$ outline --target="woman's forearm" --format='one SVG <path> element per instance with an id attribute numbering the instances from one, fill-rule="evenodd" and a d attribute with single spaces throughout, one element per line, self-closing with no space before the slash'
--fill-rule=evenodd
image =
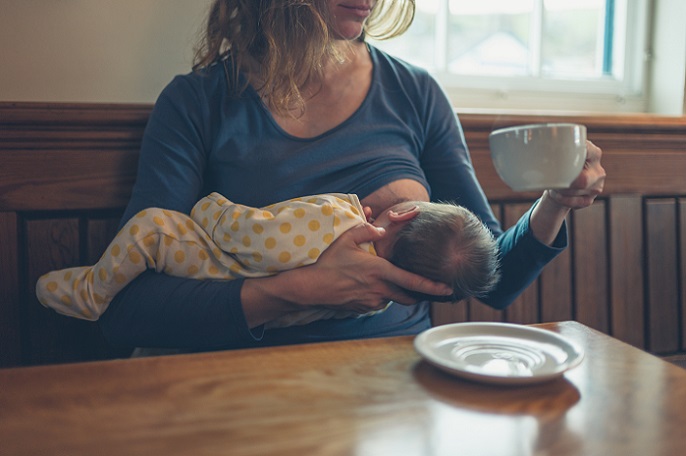
<path id="1" fill-rule="evenodd" d="M 533 235 L 537 240 L 546 245 L 552 245 L 564 223 L 566 217 L 570 211 L 569 207 L 563 206 L 552 200 L 546 191 L 530 215 L 530 229 Z"/>
<path id="2" fill-rule="evenodd" d="M 240 298 L 248 328 L 254 328 L 279 318 L 291 312 L 303 310 L 303 306 L 299 305 L 298 290 L 302 291 L 308 289 L 308 285 L 304 279 L 302 267 L 290 271 L 286 271 L 273 276 L 255 279 L 246 279 L 241 287 Z"/>
<path id="3" fill-rule="evenodd" d="M 247 326 L 240 301 L 241 280 L 227 281 L 197 280 L 174 277 L 148 270 L 132 282 L 117 295 L 99 320 L 103 334 L 113 346 L 136 347 L 186 348 L 202 349 L 242 347 L 258 339 Z"/>

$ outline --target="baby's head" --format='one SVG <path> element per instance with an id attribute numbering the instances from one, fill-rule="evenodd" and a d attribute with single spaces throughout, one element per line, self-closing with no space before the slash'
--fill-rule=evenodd
<path id="1" fill-rule="evenodd" d="M 408 290 L 409 294 L 419 298 L 435 301 L 457 301 L 471 296 L 482 297 L 495 287 L 499 279 L 499 257 L 497 244 L 491 232 L 474 213 L 457 204 L 414 201 L 399 203 L 384 211 L 373 224 L 386 227 L 387 235 L 379 242 L 375 243 L 377 253 L 399 267 L 439 282 L 446 283 L 455 290 L 452 296 L 433 296 L 419 295 Z"/>

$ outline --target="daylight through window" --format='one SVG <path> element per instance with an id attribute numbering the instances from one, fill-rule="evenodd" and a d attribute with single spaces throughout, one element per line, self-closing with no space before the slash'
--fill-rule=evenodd
<path id="1" fill-rule="evenodd" d="M 464 102 L 481 106 L 500 102 L 503 107 L 523 102 L 522 107 L 554 108 L 556 103 L 578 99 L 578 94 L 605 109 L 612 105 L 612 110 L 637 110 L 635 105 L 642 103 L 645 40 L 647 25 L 647 0 L 482 0 L 416 0 L 417 9 L 414 23 L 405 35 L 386 41 L 372 43 L 394 55 L 429 69 L 442 83 L 458 106 Z"/>

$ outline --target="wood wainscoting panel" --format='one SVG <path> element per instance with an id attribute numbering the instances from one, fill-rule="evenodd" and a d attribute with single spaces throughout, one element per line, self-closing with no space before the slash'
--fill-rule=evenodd
<path id="1" fill-rule="evenodd" d="M 458 302 L 435 302 L 431 304 L 431 310 L 430 308 L 432 325 L 437 326 L 450 323 L 464 322 L 469 321 L 468 310 L 468 300 L 463 300 Z"/>
<path id="2" fill-rule="evenodd" d="M 643 114 L 621 115 L 584 115 L 547 113 L 543 114 L 490 113 L 460 112 L 459 115 L 477 174 L 488 198 L 492 200 L 536 198 L 536 193 L 515 194 L 500 180 L 491 161 L 488 140 L 489 133 L 496 128 L 534 123 L 559 122 L 581 123 L 587 126 L 589 139 L 603 149 L 602 163 L 607 172 L 608 178 L 605 184 L 605 194 L 686 195 L 686 144 L 686 117 L 668 117 Z"/>
<path id="3" fill-rule="evenodd" d="M 17 286 L 20 280 L 20 275 L 18 221 L 16 213 L 10 212 L 0 212 L 0 367 L 20 365 L 21 357 L 21 339 L 22 327 L 19 307 L 15 304 L 19 302 L 19 290 Z"/>
<path id="4" fill-rule="evenodd" d="M 646 348 L 645 333 L 644 277 L 643 270 L 644 259 L 643 204 L 643 198 L 639 195 L 618 195 L 609 197 L 609 225 L 610 249 L 611 331 L 613 336 L 623 341 L 640 348 Z"/>
<path id="5" fill-rule="evenodd" d="M 603 164 L 608 174 L 603 196 L 590 208 L 573 212 L 569 218 L 570 247 L 546 267 L 538 280 L 506 311 L 497 311 L 475 300 L 434 306 L 432 316 L 437 324 L 458 321 L 504 321 L 531 322 L 575 319 L 660 355 L 686 349 L 686 157 L 686 118 L 645 115 L 592 115 L 459 112 L 476 173 L 497 217 L 507 225 L 541 195 L 535 192 L 513 192 L 498 178 L 489 155 L 488 136 L 493 129 L 514 125 L 551 122 L 575 122 L 587 125 L 590 139 L 603 149 Z M 0 103 L 0 288 L 0 367 L 111 358 L 126 355 L 127 350 L 115 350 L 104 342 L 96 323 L 64 317 L 42 307 L 34 296 L 35 281 L 41 273 L 68 265 L 94 263 L 111 240 L 134 183 L 140 144 L 152 105 L 21 103 Z M 669 227 L 665 235 L 665 216 Z"/>
<path id="6" fill-rule="evenodd" d="M 95 264 L 102 255 L 109 244 L 114 238 L 117 233 L 119 224 L 121 217 L 121 213 L 120 215 L 103 218 L 91 219 L 85 220 L 87 233 L 86 238 L 86 257 L 85 264 Z"/>
<path id="7" fill-rule="evenodd" d="M 540 278 L 540 306 L 541 322 L 552 322 L 574 320 L 573 307 L 572 278 L 572 262 L 571 249 L 567 248 L 546 266 L 542 272 Z M 570 226 L 570 216 L 567 219 L 567 226 Z M 571 236 L 571 230 L 568 234 Z"/>
<path id="8" fill-rule="evenodd" d="M 576 320 L 602 332 L 609 333 L 608 266 L 607 250 L 608 248 L 606 226 L 606 204 L 604 200 L 596 200 L 592 206 L 573 212 L 573 245 L 575 316 Z"/>
<path id="9" fill-rule="evenodd" d="M 26 250 L 23 254 L 27 268 L 27 276 L 21 301 L 27 318 L 25 344 L 26 358 L 23 363 L 33 365 L 94 360 L 125 356 L 130 353 L 130 349 L 119 350 L 109 346 L 101 334 L 97 323 L 64 316 L 42 306 L 35 297 L 35 285 L 39 277 L 48 271 L 94 263 L 104 250 L 111 238 L 107 238 L 115 231 L 119 219 L 91 220 L 66 216 L 62 218 L 42 219 L 29 219 L 25 222 L 26 242 Z"/>
<path id="10" fill-rule="evenodd" d="M 505 315 L 505 311 L 495 309 L 475 298 L 470 298 L 468 301 L 468 309 L 469 321 L 490 321 L 499 322 L 504 321 Z"/>
<path id="11" fill-rule="evenodd" d="M 3 151 L 2 155 L 3 165 L 0 169 L 0 210 L 26 211 L 119 208 L 127 204 L 135 178 L 137 167 L 138 150 L 73 149 L 69 150 L 19 150 Z"/>
<path id="12" fill-rule="evenodd" d="M 138 153 L 142 136 L 151 109 L 150 105 L 69 104 L 57 103 L 0 103 L 0 210 L 13 211 L 121 208 L 127 204 L 137 169 Z"/>
<path id="13" fill-rule="evenodd" d="M 680 351 L 686 351 L 686 198 L 679 198 L 679 237 L 680 253 L 679 266 L 680 276 L 679 280 L 680 288 L 680 306 L 681 322 L 680 326 L 681 334 L 681 344 Z"/>
<path id="14" fill-rule="evenodd" d="M 73 351 L 73 346 L 64 343 L 77 333 L 75 324 L 79 321 L 56 314 L 53 310 L 43 307 L 38 301 L 35 295 L 35 285 L 40 276 L 48 271 L 79 265 L 81 257 L 80 250 L 79 221 L 77 218 L 29 220 L 25 221 L 26 250 L 23 254 L 27 265 L 27 278 L 25 286 L 23 303 L 27 317 L 26 353 L 30 364 L 43 364 L 53 362 L 67 362 L 76 359 L 69 354 Z"/>
<path id="15" fill-rule="evenodd" d="M 508 322 L 525 324 L 536 323 L 540 321 L 539 304 L 539 277 L 534 282 L 529 285 L 514 302 L 513 304 L 505 309 L 505 318 Z M 504 205 L 503 221 L 503 225 L 506 229 L 512 226 L 531 208 L 531 203 L 510 204 Z"/>
<path id="16" fill-rule="evenodd" d="M 672 353 L 678 351 L 680 346 L 679 285 L 678 280 L 676 212 L 677 207 L 675 198 L 654 198 L 646 200 L 645 214 L 647 261 L 646 269 L 647 277 L 648 339 L 648 350 L 664 353 Z"/>

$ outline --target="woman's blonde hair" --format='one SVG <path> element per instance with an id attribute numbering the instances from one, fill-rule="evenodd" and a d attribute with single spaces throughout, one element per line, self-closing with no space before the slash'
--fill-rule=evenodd
<path id="1" fill-rule="evenodd" d="M 242 71 L 248 75 L 248 83 L 252 84 L 272 110 L 282 115 L 303 110 L 304 102 L 300 89 L 307 83 L 320 81 L 326 59 L 342 60 L 344 55 L 333 45 L 334 41 L 329 25 L 327 0 L 215 0 L 209 11 L 206 27 L 196 50 L 194 61 L 194 71 L 203 68 L 223 59 L 231 59 L 233 74 L 227 75 L 232 90 L 239 94 L 245 87 L 238 86 L 238 72 Z M 365 25 L 361 40 L 368 36 L 378 39 L 387 39 L 401 34 L 406 31 L 414 19 L 415 0 L 378 0 Z"/>

